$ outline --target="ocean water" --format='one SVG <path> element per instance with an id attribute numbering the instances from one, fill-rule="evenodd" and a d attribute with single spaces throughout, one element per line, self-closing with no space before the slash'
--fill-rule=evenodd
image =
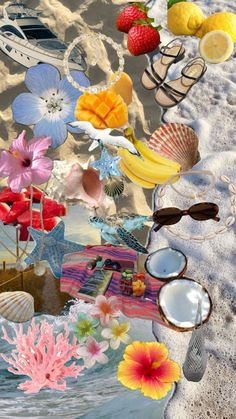
<path id="1" fill-rule="evenodd" d="M 149 419 L 164 419 L 164 414 L 165 408 L 174 391 L 174 387 L 162 401 L 154 401 L 141 395 L 138 391 L 131 391 L 124 387 L 117 381 L 116 376 L 117 365 L 122 358 L 124 348 L 120 347 L 118 351 L 114 352 L 107 352 L 110 359 L 108 364 L 104 366 L 96 366 L 85 372 L 84 376 L 68 380 L 68 387 L 66 391 L 62 392 L 51 390 L 41 390 L 38 394 L 32 395 L 26 395 L 22 391 L 17 389 L 18 385 L 26 380 L 26 377 L 14 375 L 7 371 L 8 365 L 4 360 L 0 358 L 0 419 L 15 418 L 30 418 L 41 419 L 49 417 L 52 418 L 63 418 L 74 419 L 78 418 L 91 419 L 116 419 L 120 418 L 127 419 L 144 419 L 145 417 Z M 151 332 L 150 321 L 147 326 L 145 321 L 137 320 L 131 320 L 131 335 L 136 339 L 148 341 L 155 340 Z M 43 315 L 38 315 L 35 319 L 37 323 L 45 319 L 50 323 L 54 323 L 55 331 L 61 330 L 65 316 L 55 317 Z M 8 354 L 13 347 L 6 342 L 0 339 L 0 353 Z M 0 336 L 2 335 L 1 326 L 3 326 L 11 333 L 11 323 L 1 319 L 0 322 Z M 27 329 L 29 323 L 25 323 L 24 329 Z"/>

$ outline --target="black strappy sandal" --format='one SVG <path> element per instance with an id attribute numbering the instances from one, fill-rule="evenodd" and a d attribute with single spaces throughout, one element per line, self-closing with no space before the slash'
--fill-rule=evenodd
<path id="1" fill-rule="evenodd" d="M 205 73 L 207 69 L 205 62 L 201 57 L 193 59 L 183 68 L 181 72 L 182 76 L 176 80 L 172 80 L 164 84 L 160 87 L 156 93 L 155 98 L 156 102 L 162 107 L 166 109 L 175 106 L 184 100 L 190 89 L 202 78 Z"/>
<path id="2" fill-rule="evenodd" d="M 145 69 L 143 74 L 141 78 L 141 83 L 145 89 L 150 90 L 157 88 L 163 83 L 167 75 L 167 73 L 171 65 L 178 62 L 184 58 L 185 50 L 180 39 L 176 38 L 163 47 L 161 47 L 160 51 L 161 57 L 154 62 L 152 62 L 150 66 Z"/>

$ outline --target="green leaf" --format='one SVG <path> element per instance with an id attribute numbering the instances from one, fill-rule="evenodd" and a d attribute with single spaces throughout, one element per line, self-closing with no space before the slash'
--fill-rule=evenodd
<path id="1" fill-rule="evenodd" d="M 181 2 L 185 2 L 188 0 L 167 0 L 167 8 L 169 9 L 175 4 Z"/>

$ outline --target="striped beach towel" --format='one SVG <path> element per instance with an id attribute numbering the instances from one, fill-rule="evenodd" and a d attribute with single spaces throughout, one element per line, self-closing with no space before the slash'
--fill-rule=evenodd
<path id="1" fill-rule="evenodd" d="M 102 256 L 103 260 L 108 259 L 119 261 L 123 265 L 128 262 L 129 266 L 131 261 L 136 267 L 137 259 L 137 253 L 131 249 L 122 247 L 109 246 L 93 246 L 86 249 L 82 252 L 70 254 L 63 265 L 62 274 L 60 281 L 60 290 L 70 295 L 75 298 L 80 298 L 82 297 L 77 295 L 80 289 L 88 280 L 93 273 L 93 271 L 87 269 L 88 260 L 93 258 L 98 255 Z M 121 274 L 118 272 L 114 272 L 111 281 L 107 290 L 105 293 L 106 297 L 115 296 L 118 298 L 119 304 L 119 308 L 127 317 L 148 320 L 153 320 L 161 324 L 166 325 L 161 318 L 157 303 L 157 295 L 163 283 L 154 278 L 149 275 L 144 276 L 147 287 L 145 293 L 145 298 L 123 295 L 120 289 L 120 282 Z"/>

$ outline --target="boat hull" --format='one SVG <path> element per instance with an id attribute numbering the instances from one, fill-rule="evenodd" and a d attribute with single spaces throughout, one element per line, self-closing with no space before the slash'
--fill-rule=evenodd
<path id="1" fill-rule="evenodd" d="M 33 45 L 26 40 L 13 36 L 11 38 L 4 35 L 0 33 L 0 49 L 7 55 L 12 59 L 17 62 L 28 68 L 36 65 L 41 63 L 45 63 L 50 64 L 58 68 L 61 73 L 63 73 L 63 58 L 62 51 L 58 51 L 57 55 L 52 53 L 37 46 Z M 86 71 L 86 65 L 85 61 L 81 56 L 81 64 L 69 61 L 69 66 L 70 70 Z"/>

